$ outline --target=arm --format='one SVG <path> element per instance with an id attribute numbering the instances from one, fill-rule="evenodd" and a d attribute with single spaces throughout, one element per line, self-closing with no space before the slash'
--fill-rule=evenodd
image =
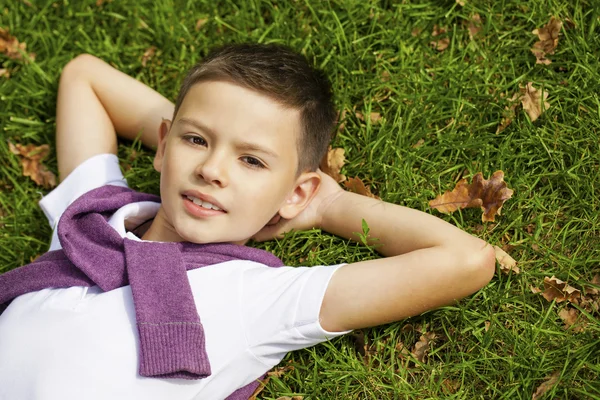
<path id="1" fill-rule="evenodd" d="M 141 142 L 150 148 L 156 145 L 158 131 L 162 118 L 171 119 L 175 106 L 160 94 L 133 78 L 117 70 L 94 56 L 83 54 L 70 61 L 63 70 L 59 85 L 57 104 L 56 135 L 59 176 L 61 181 L 74 169 L 85 160 L 97 154 L 110 153 L 117 154 L 117 135 L 132 140 L 141 132 Z"/>
<path id="2" fill-rule="evenodd" d="M 358 233 L 362 232 L 362 219 L 366 220 L 370 229 L 369 240 L 385 258 L 349 264 L 338 269 L 329 282 L 320 311 L 320 321 L 323 328 L 332 332 L 374 326 L 400 320 L 451 303 L 480 289 L 491 279 L 495 270 L 495 256 L 492 246 L 477 238 L 436 217 L 420 211 L 388 203 L 342 190 L 332 178 L 318 171 L 321 178 L 321 184 L 314 198 L 302 213 L 291 220 L 276 219 L 255 236 L 256 240 L 265 240 L 277 236 L 291 229 L 308 229 L 316 227 L 345 238 L 359 241 Z"/>
<path id="3" fill-rule="evenodd" d="M 340 331 L 378 325 L 400 320 L 451 303 L 480 289 L 492 278 L 495 268 L 495 258 L 493 248 L 484 241 L 474 237 L 446 222 L 427 213 L 343 191 L 327 208 L 323 215 L 321 226 L 324 230 L 346 238 L 358 240 L 354 232 L 362 232 L 362 219 L 366 220 L 370 229 L 369 237 L 379 238 L 379 250 L 386 258 L 355 263 L 342 267 L 333 275 L 325 295 L 320 313 L 321 324 L 325 330 Z"/>

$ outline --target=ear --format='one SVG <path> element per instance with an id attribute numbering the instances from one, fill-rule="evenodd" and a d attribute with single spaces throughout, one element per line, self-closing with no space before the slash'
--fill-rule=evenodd
<path id="1" fill-rule="evenodd" d="M 171 126 L 171 121 L 167 119 L 162 119 L 158 132 L 158 144 L 156 152 L 153 163 L 153 165 L 156 171 L 161 172 L 163 161 L 165 155 L 167 136 Z"/>
<path id="2" fill-rule="evenodd" d="M 286 199 L 283 206 L 279 210 L 279 215 L 285 219 L 292 219 L 302 212 L 310 203 L 317 193 L 321 182 L 321 178 L 317 172 L 304 172 L 297 178 L 295 186 Z"/>

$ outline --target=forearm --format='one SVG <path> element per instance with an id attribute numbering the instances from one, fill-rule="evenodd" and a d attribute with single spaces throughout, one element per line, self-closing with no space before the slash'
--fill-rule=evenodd
<path id="1" fill-rule="evenodd" d="M 366 221 L 369 228 L 369 245 L 375 245 L 376 250 L 385 256 L 393 256 L 410 252 L 415 250 L 436 247 L 443 247 L 460 251 L 464 249 L 483 249 L 487 243 L 436 217 L 420 211 L 370 198 L 349 192 L 343 192 L 327 207 L 327 212 L 323 213 L 321 228 L 336 235 L 356 241 L 360 241 L 359 235 L 362 231 L 362 219 Z"/>
<path id="2" fill-rule="evenodd" d="M 117 70 L 98 58 L 88 55 L 81 55 L 65 66 L 61 77 L 57 102 L 57 150 L 59 165 L 59 172 L 62 180 L 80 163 L 87 158 L 99 153 L 116 152 L 117 134 L 132 141 L 140 133 L 140 139 L 145 146 L 154 147 L 157 143 L 157 134 L 162 118 L 171 119 L 174 105 L 160 94 L 133 78 Z"/>

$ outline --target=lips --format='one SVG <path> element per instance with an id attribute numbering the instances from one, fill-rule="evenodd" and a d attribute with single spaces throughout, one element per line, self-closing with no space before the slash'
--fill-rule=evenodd
<path id="1" fill-rule="evenodd" d="M 206 194 L 193 190 L 186 190 L 181 196 L 185 208 L 188 213 L 195 217 L 200 218 L 212 217 L 222 215 L 227 213 L 222 204 L 218 202 L 215 198 Z"/>

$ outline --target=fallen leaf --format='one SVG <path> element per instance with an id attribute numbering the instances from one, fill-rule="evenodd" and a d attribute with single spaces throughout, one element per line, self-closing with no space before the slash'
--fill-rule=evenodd
<path id="1" fill-rule="evenodd" d="M 507 127 L 511 124 L 515 117 L 515 111 L 519 101 L 520 101 L 520 95 L 516 93 L 508 100 L 510 105 L 505 106 L 504 114 L 500 124 L 497 128 L 496 133 L 497 134 L 503 131 Z"/>
<path id="2" fill-rule="evenodd" d="M 500 265 L 500 268 L 503 273 L 508 274 L 512 271 L 515 275 L 520 273 L 520 269 L 516 266 L 517 262 L 508 254 L 498 246 L 493 246 L 495 251 L 496 259 Z"/>
<path id="3" fill-rule="evenodd" d="M 485 332 L 488 332 L 490 328 L 491 324 L 491 322 L 489 321 L 485 321 L 484 324 L 484 328 Z"/>
<path id="4" fill-rule="evenodd" d="M 532 396 L 532 400 L 536 400 L 539 399 L 555 385 L 558 381 L 559 375 L 560 375 L 560 371 L 555 371 L 551 376 L 547 377 L 545 381 L 538 387 L 536 391 Z"/>
<path id="5" fill-rule="evenodd" d="M 570 307 L 566 307 L 560 310 L 558 314 L 565 324 L 565 329 L 571 328 L 575 332 L 582 332 L 586 326 L 584 324 L 580 324 L 574 325 L 577 321 L 579 314 L 578 310 L 574 308 Z"/>
<path id="6" fill-rule="evenodd" d="M 371 123 L 376 124 L 380 121 L 381 117 L 381 114 L 378 112 L 371 112 L 369 115 L 369 119 Z M 362 121 L 365 121 L 365 119 L 364 115 L 360 112 L 355 112 L 355 116 Z"/>
<path id="7" fill-rule="evenodd" d="M 208 19 L 206 18 L 202 18 L 198 19 L 195 26 L 195 30 L 198 31 L 208 22 Z"/>
<path id="8" fill-rule="evenodd" d="M 337 148 L 333 149 L 330 145 L 328 151 L 323 158 L 320 164 L 320 168 L 322 172 L 330 176 L 339 183 L 347 179 L 343 174 L 340 174 L 341 169 L 345 163 L 345 159 L 344 155 L 345 151 L 343 148 Z"/>
<path id="9" fill-rule="evenodd" d="M 344 182 L 345 188 L 352 192 L 369 197 L 380 200 L 380 197 L 375 195 L 371 192 L 369 187 L 367 187 L 361 179 L 357 177 L 353 177 L 355 178 L 350 178 Z"/>
<path id="10" fill-rule="evenodd" d="M 419 141 L 410 147 L 414 148 L 417 148 L 421 146 L 425 143 L 425 140 L 421 138 L 421 139 L 417 140 Z"/>
<path id="11" fill-rule="evenodd" d="M 532 82 L 528 82 L 525 88 L 521 87 L 520 89 L 521 95 L 520 100 L 522 104 L 523 108 L 528 114 L 532 122 L 538 119 L 541 114 L 551 106 L 546 100 L 548 96 L 548 92 L 545 89 L 543 92 L 543 100 L 539 90 L 534 88 Z M 543 102 L 543 109 L 542 106 L 542 100 Z"/>
<path id="12" fill-rule="evenodd" d="M 45 167 L 41 161 L 49 154 L 49 147 L 47 144 L 39 146 L 31 144 L 24 146 L 19 143 L 15 144 L 8 142 L 10 151 L 20 158 L 24 176 L 28 176 L 37 184 L 49 189 L 56 186 L 56 176 Z"/>
<path id="13" fill-rule="evenodd" d="M 4 76 L 4 77 L 8 79 L 9 77 L 10 79 L 10 74 L 8 70 L 3 68 L 1 68 L 0 71 L 0 77 Z"/>
<path id="14" fill-rule="evenodd" d="M 495 215 L 499 215 L 504 202 L 512 197 L 513 190 L 507 188 L 506 182 L 503 181 L 504 175 L 503 171 L 497 170 L 489 180 L 484 180 L 481 171 L 474 176 L 471 184 L 467 184 L 466 178 L 460 179 L 453 191 L 448 191 L 429 202 L 429 206 L 443 213 L 450 213 L 463 208 L 480 208 L 483 210 L 482 221 L 487 221 L 494 222 Z"/>
<path id="15" fill-rule="evenodd" d="M 142 61 L 141 62 L 143 67 L 146 67 L 147 63 L 155 54 L 157 49 L 155 46 L 151 46 L 145 51 L 142 57 Z"/>
<path id="16" fill-rule="evenodd" d="M 294 370 L 294 366 L 290 365 L 289 365 L 281 367 L 277 367 L 273 369 L 267 373 L 268 376 L 273 377 L 273 376 L 279 378 L 281 377 L 286 373 Z"/>
<path id="17" fill-rule="evenodd" d="M 548 302 L 554 300 L 558 303 L 565 301 L 572 302 L 570 303 L 578 304 L 581 295 L 581 291 L 569 285 L 565 282 L 559 279 L 554 276 L 550 278 L 546 277 L 544 279 L 544 285 L 545 289 L 542 295 Z"/>
<path id="18" fill-rule="evenodd" d="M 477 13 L 476 13 L 472 15 L 470 20 L 468 26 L 469 35 L 471 40 L 482 30 L 482 23 L 481 16 Z"/>
<path id="19" fill-rule="evenodd" d="M 556 18 L 552 17 L 548 23 L 543 27 L 532 31 L 533 34 L 538 35 L 539 41 L 535 43 L 531 49 L 531 52 L 536 56 L 536 64 L 542 64 L 547 65 L 551 63 L 550 59 L 546 58 L 546 54 L 553 54 L 558 44 L 558 39 L 562 25 L 562 22 Z"/>
<path id="20" fill-rule="evenodd" d="M 273 376 L 277 377 L 281 377 L 285 373 L 294 369 L 294 367 L 290 365 L 287 366 L 275 368 L 267 373 L 267 375 L 264 380 L 259 381 L 259 386 L 255 390 L 248 400 L 257 400 L 257 396 L 262 392 L 270 380 Z"/>
<path id="21" fill-rule="evenodd" d="M 418 27 L 416 27 L 411 30 L 411 36 L 416 37 L 420 35 L 422 31 L 422 29 Z"/>
<path id="22" fill-rule="evenodd" d="M 461 383 L 459 381 L 450 379 L 444 379 L 442 382 L 442 386 L 444 391 L 448 394 L 454 394 L 461 387 Z"/>
<path id="23" fill-rule="evenodd" d="M 464 7 L 466 3 L 465 0 L 456 0 L 456 3 L 463 7 Z"/>
<path id="24" fill-rule="evenodd" d="M 23 60 L 23 53 L 26 53 L 26 43 L 19 43 L 17 39 L 9 34 L 8 30 L 0 27 L 0 53 L 4 54 L 8 57 L 14 60 Z M 35 53 L 29 53 L 28 55 L 31 60 L 35 59 Z"/>
<path id="25" fill-rule="evenodd" d="M 426 355 L 430 348 L 430 344 L 436 337 L 435 332 L 429 332 L 420 336 L 419 341 L 415 345 L 411 353 L 413 357 L 417 359 L 419 362 L 423 362 Z"/>
<path id="26" fill-rule="evenodd" d="M 436 50 L 441 52 L 445 50 L 449 46 L 450 40 L 447 36 L 443 38 L 439 38 L 435 40 L 430 42 L 430 43 Z M 442 27 L 438 27 L 438 25 L 434 25 L 434 27 L 432 33 L 432 37 L 436 37 L 443 34 L 447 32 L 447 29 Z"/>

